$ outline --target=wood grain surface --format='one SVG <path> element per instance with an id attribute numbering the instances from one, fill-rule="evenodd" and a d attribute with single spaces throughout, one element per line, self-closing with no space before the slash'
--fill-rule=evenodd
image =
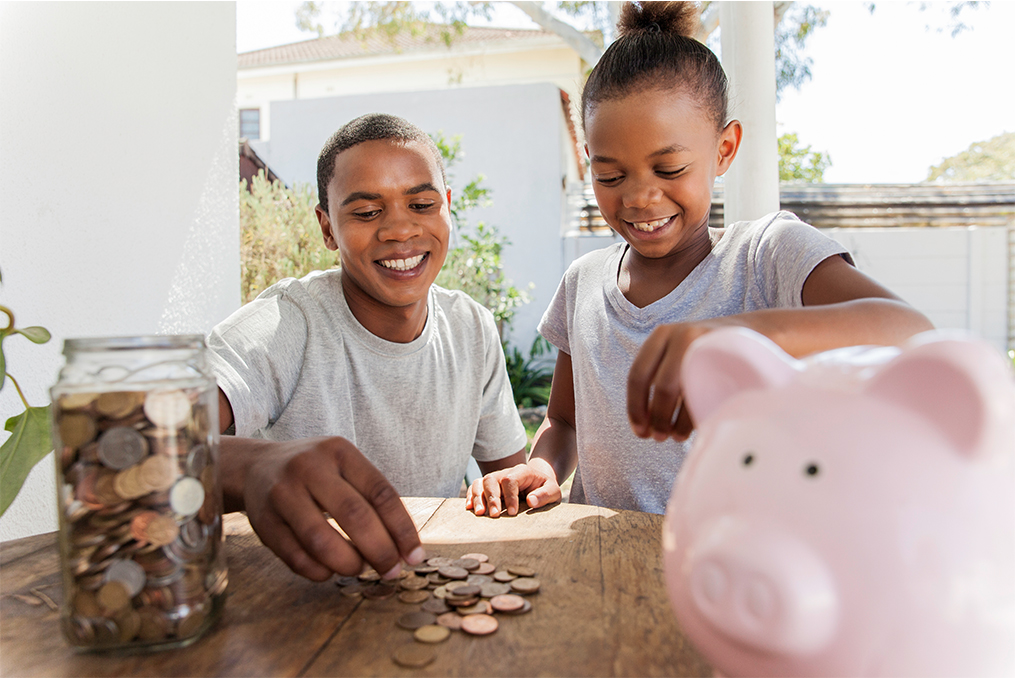
<path id="1" fill-rule="evenodd" d="M 456 558 L 469 552 L 483 552 L 497 565 L 522 564 L 535 568 L 542 589 L 531 597 L 533 611 L 519 616 L 499 615 L 500 627 L 493 635 L 480 637 L 453 632 L 448 640 L 433 647 L 436 659 L 423 669 L 404 669 L 391 660 L 397 646 L 413 642 L 411 633 L 396 626 L 398 616 L 418 608 L 395 599 L 357 601 L 340 595 L 334 582 L 315 583 L 295 575 L 260 542 L 241 513 L 226 516 L 225 525 L 229 580 L 226 603 L 220 621 L 199 641 L 187 648 L 144 653 L 80 653 L 63 640 L 58 614 L 36 594 L 41 593 L 59 604 L 63 600 L 55 535 L 49 534 L 0 544 L 0 676 L 711 676 L 711 669 L 681 634 L 666 597 L 661 562 L 661 516 L 564 503 L 495 520 L 466 512 L 463 499 L 410 498 L 405 500 L 429 554 Z"/>

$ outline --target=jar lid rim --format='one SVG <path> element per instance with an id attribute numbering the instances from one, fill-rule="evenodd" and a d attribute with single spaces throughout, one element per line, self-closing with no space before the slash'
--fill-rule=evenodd
<path id="1" fill-rule="evenodd" d="M 71 351 L 83 351 L 118 350 L 152 348 L 187 348 L 196 349 L 205 347 L 205 340 L 202 334 L 182 334 L 180 335 L 151 335 L 135 336 L 70 338 L 64 340 L 64 353 Z"/>

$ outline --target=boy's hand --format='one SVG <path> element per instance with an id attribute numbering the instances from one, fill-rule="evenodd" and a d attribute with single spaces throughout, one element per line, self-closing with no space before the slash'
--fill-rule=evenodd
<path id="1" fill-rule="evenodd" d="M 414 524 L 395 489 L 351 442 L 337 437 L 308 439 L 277 443 L 223 437 L 224 475 L 242 468 L 239 473 L 223 479 L 226 486 L 241 476 L 243 504 L 251 524 L 265 545 L 273 551 L 296 573 L 315 581 L 324 581 L 334 574 L 355 575 L 362 571 L 364 560 L 387 578 L 398 576 L 401 560 L 413 565 L 422 561 L 425 556 Z M 326 511 L 349 536 L 348 540 L 326 520 Z"/>
<path id="2" fill-rule="evenodd" d="M 468 489 L 466 499 L 466 509 L 471 510 L 477 515 L 488 515 L 493 518 L 497 517 L 505 510 L 510 517 L 516 515 L 519 510 L 520 498 L 524 495 L 528 508 L 536 508 L 560 501 L 561 497 L 561 490 L 552 467 L 544 459 L 533 458 L 527 463 L 517 465 L 511 468 L 490 473 L 476 480 Z"/>
<path id="3" fill-rule="evenodd" d="M 627 391 L 627 404 L 630 423 L 635 434 L 642 438 L 652 437 L 659 442 L 671 437 L 678 440 L 687 440 L 693 429 L 693 424 L 686 408 L 682 406 L 683 397 L 680 379 L 680 368 L 686 350 L 695 339 L 724 324 L 721 319 L 710 321 L 661 325 L 654 329 L 637 354 L 629 372 Z"/>

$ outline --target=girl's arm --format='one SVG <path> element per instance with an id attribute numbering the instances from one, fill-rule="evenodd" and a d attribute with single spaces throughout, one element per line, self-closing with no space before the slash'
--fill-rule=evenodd
<path id="1" fill-rule="evenodd" d="M 719 327 L 742 326 L 758 332 L 772 340 L 790 355 L 801 357 L 825 350 L 854 345 L 898 345 L 915 334 L 934 328 L 925 316 L 908 305 L 887 289 L 836 255 L 823 260 L 809 275 L 801 291 L 804 308 L 763 310 L 707 320 L 658 326 L 651 334 L 633 362 L 628 381 L 628 413 L 633 431 L 640 437 L 687 439 L 693 426 L 681 405 L 680 366 L 684 353 L 694 339 Z"/>
<path id="2" fill-rule="evenodd" d="M 498 517 L 504 509 L 509 515 L 516 515 L 519 509 L 520 499 L 524 494 L 528 508 L 536 508 L 561 500 L 559 480 L 567 478 L 575 469 L 577 462 L 577 452 L 574 419 L 574 390 L 571 357 L 559 350 L 555 366 L 546 416 L 535 436 L 529 460 L 510 469 L 494 472 L 476 480 L 468 490 L 465 507 L 480 515 L 486 513 L 491 517 Z"/>

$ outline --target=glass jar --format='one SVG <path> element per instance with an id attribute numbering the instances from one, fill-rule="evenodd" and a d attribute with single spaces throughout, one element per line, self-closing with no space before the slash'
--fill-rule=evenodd
<path id="1" fill-rule="evenodd" d="M 53 434 L 57 472 L 60 550 L 64 590 L 61 621 L 66 640 L 79 649 L 156 649 L 186 646 L 199 638 L 218 619 L 224 600 L 227 576 L 223 547 L 221 484 L 218 475 L 218 390 L 205 364 L 203 336 L 197 335 L 67 339 L 63 348 L 66 362 L 51 393 Z"/>

